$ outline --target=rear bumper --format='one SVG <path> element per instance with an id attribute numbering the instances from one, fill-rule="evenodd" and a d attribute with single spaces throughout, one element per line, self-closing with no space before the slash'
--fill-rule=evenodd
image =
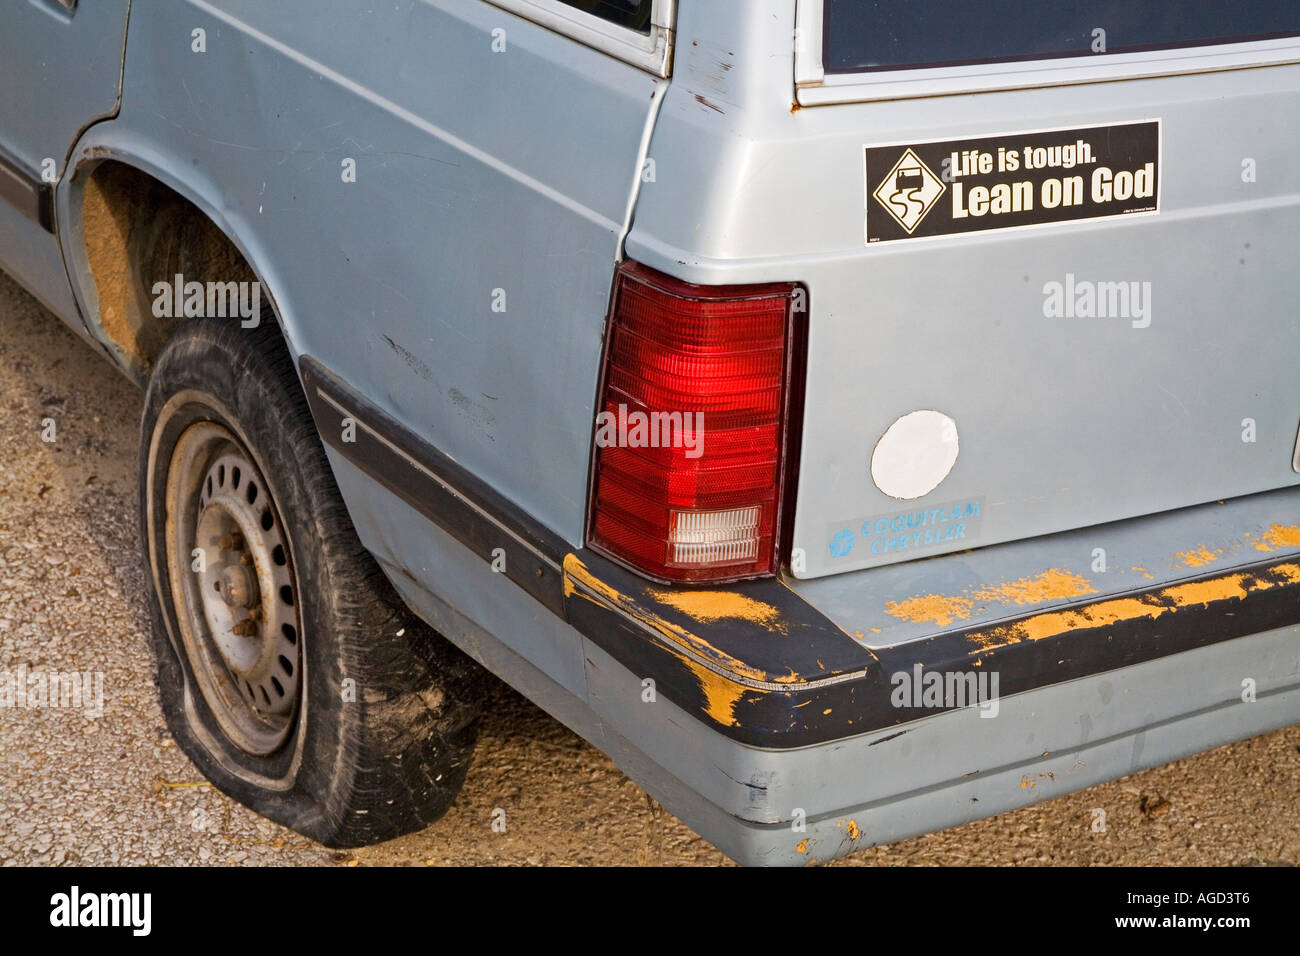
<path id="1" fill-rule="evenodd" d="M 1300 552 L 1287 525 L 1270 538 L 1228 529 L 1250 547 L 1204 549 L 1223 558 L 1163 568 L 1144 585 L 1118 574 L 1075 595 L 992 601 L 961 618 L 918 629 L 913 620 L 899 640 L 851 633 L 779 578 L 707 590 L 652 584 L 595 554 L 560 541 L 306 358 L 301 365 L 307 393 L 358 529 L 408 603 L 451 640 L 612 757 L 636 781 L 692 827 L 740 862 L 793 864 L 818 860 L 1001 812 L 1300 720 Z M 986 576 L 1043 556 L 1044 540 L 913 563 L 914 573 L 940 580 L 955 566 Z M 1214 517 L 1189 523 L 1201 538 L 1238 520 L 1297 514 L 1298 488 L 1222 505 Z M 882 603 L 879 568 L 841 577 L 858 581 L 861 606 Z M 1188 523 L 1158 516 L 1144 525 L 1144 536 Z M 338 441 L 344 416 L 356 420 L 354 441 Z M 942 677 L 938 692 L 926 694 L 930 674 Z M 1168 541 L 1169 553 L 1200 543 Z M 1055 542 L 1071 553 L 1077 543 L 1064 536 Z M 498 553 L 506 555 L 502 574 L 492 572 Z M 394 557 L 419 553 L 418 565 Z"/>
<path id="2" fill-rule="evenodd" d="M 996 719 L 981 718 L 979 707 L 944 710 L 891 727 L 801 747 L 777 749 L 746 744 L 663 693 L 647 699 L 644 670 L 621 663 L 594 638 L 580 635 L 585 697 L 568 690 L 495 636 L 423 589 L 398 568 L 387 569 L 408 604 L 479 661 L 611 757 L 623 771 L 675 815 L 733 859 L 745 865 L 807 865 L 1032 804 L 1300 721 L 1300 625 L 1287 626 L 1000 698 Z M 1242 680 L 1256 681 L 1254 701 L 1243 701 Z"/>
<path id="3" fill-rule="evenodd" d="M 680 786 L 659 798 L 734 859 L 751 864 L 810 863 L 1000 813 L 1300 721 L 1300 562 L 1293 554 L 1174 584 L 1102 597 L 986 625 L 952 629 L 889 647 L 866 649 L 866 661 L 834 660 L 839 672 L 811 677 L 762 671 L 727 655 L 761 643 L 824 666 L 838 645 L 820 629 L 810 606 L 767 593 L 782 614 L 705 627 L 672 604 L 681 594 L 642 588 L 607 566 L 599 577 L 574 554 L 566 564 L 570 594 L 587 606 L 570 606 L 569 615 L 586 636 L 590 703 L 606 726 L 651 763 L 636 780 L 674 779 Z M 651 662 L 646 647 L 657 642 L 676 650 L 691 675 L 677 683 L 671 665 Z M 647 673 L 679 705 L 648 707 L 638 701 Z M 943 682 L 930 697 L 911 690 L 933 673 L 975 676 L 975 685 Z M 615 630 L 630 633 L 626 649 L 608 639 Z M 951 695 L 974 687 L 965 707 Z M 709 730 L 687 723 L 703 714 Z M 722 599 L 711 597 L 700 605 L 717 609 Z"/>
<path id="4" fill-rule="evenodd" d="M 1231 641 L 1004 698 L 996 719 L 981 719 L 977 708 L 943 712 L 895 728 L 793 750 L 776 751 L 748 746 L 686 723 L 690 717 L 672 705 L 633 707 L 640 681 L 596 651 L 589 672 L 591 702 L 603 726 L 603 748 L 650 793 L 734 860 L 749 865 L 799 865 L 829 860 L 872 845 L 889 843 L 1026 806 L 1300 721 L 1300 629 L 1294 626 Z M 1254 702 L 1242 701 L 1242 675 L 1260 675 Z"/>
<path id="5" fill-rule="evenodd" d="M 1099 594 L 1088 600 L 1061 602 L 988 623 L 935 628 L 923 637 L 879 648 L 852 638 L 780 581 L 755 582 L 705 592 L 651 585 L 598 556 L 576 551 L 564 558 L 566 619 L 624 666 L 655 680 L 657 690 L 729 738 L 756 747 L 790 749 L 891 729 L 979 702 L 984 717 L 999 717 L 1001 699 L 1098 675 L 1252 635 L 1300 625 L 1300 557 L 1288 550 L 1287 554 L 1162 586 Z"/>

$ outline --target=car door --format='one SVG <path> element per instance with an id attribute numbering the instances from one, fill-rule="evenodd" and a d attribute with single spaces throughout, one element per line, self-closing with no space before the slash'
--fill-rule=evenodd
<path id="1" fill-rule="evenodd" d="M 63 318 L 80 328 L 54 230 L 53 185 L 62 174 L 69 149 L 85 126 L 117 111 L 129 0 L 11 0 L 0 15 L 0 201 L 0 264 Z"/>

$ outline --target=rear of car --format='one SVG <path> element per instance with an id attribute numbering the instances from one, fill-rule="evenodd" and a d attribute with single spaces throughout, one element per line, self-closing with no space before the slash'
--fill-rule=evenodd
<path id="1" fill-rule="evenodd" d="M 0 160 L 4 264 L 147 391 L 141 459 L 141 528 L 154 595 L 156 673 L 170 730 L 209 780 L 259 812 L 335 847 L 383 840 L 431 823 L 454 801 L 475 744 L 478 671 L 398 606 L 397 598 L 461 650 L 609 754 L 639 785 L 737 861 L 803 864 L 1014 808 L 1300 720 L 1300 279 L 1295 268 L 1300 170 L 1291 154 L 1300 113 L 1300 14 L 1268 3 L 894 4 L 832 0 L 428 0 L 385 6 L 186 2 L 12 16 L 14 73 L 46 96 L 53 125 L 4 116 Z M 54 62 L 90 63 L 108 98 L 31 80 Z M 211 314 L 212 284 L 249 291 L 247 315 Z M 113 33 L 118 58 L 85 59 Z"/>
<path id="2" fill-rule="evenodd" d="M 655 179 L 642 186 L 613 299 L 601 407 L 605 424 L 701 413 L 700 439 L 667 451 L 625 427 L 622 442 L 596 432 L 588 551 L 566 561 L 566 590 L 586 604 L 570 616 L 635 674 L 650 674 L 711 730 L 689 753 L 671 737 L 672 717 L 647 730 L 647 707 L 601 713 L 692 793 L 678 812 L 735 857 L 756 862 L 816 860 L 1030 803 L 1300 719 L 1300 373 L 1300 275 L 1295 268 L 1300 171 L 1290 159 L 1300 110 L 1300 15 L 1272 4 L 1247 4 L 925 5 L 803 0 L 758 14 L 730 3 L 680 5 L 672 80 L 649 144 Z M 650 652 L 594 635 L 617 626 L 661 647 L 659 671 Z"/>

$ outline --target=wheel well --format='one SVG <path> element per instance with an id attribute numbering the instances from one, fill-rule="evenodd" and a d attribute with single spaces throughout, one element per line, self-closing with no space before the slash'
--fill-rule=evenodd
<path id="1" fill-rule="evenodd" d="M 103 160 L 90 169 L 81 192 L 81 222 L 88 268 L 98 313 L 86 317 L 130 377 L 141 383 L 147 382 L 156 359 L 182 318 L 155 314 L 153 289 L 156 282 L 172 283 L 178 273 L 187 282 L 254 282 L 255 274 L 231 239 L 196 205 L 154 177 L 121 161 Z"/>

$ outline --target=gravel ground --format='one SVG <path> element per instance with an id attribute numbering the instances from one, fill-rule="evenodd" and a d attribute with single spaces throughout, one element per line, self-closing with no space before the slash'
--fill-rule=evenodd
<path id="1" fill-rule="evenodd" d="M 722 864 L 724 857 L 651 800 L 603 755 L 500 683 L 490 697 L 480 745 L 464 791 L 447 816 L 424 831 L 380 846 L 344 853 L 329 850 L 252 814 L 208 786 L 171 740 L 155 699 L 147 641 L 146 583 L 138 554 L 135 466 L 142 395 L 5 275 L 0 278 L 0 672 L 88 672 L 102 676 L 102 715 L 92 707 L 0 708 L 0 864 L 444 865 L 449 864 Z M 1026 809 L 894 845 L 866 850 L 836 865 L 963 864 L 1296 864 L 1300 859 L 1300 727 L 1292 727 Z M 1106 810 L 1106 832 L 1093 832 L 1094 807 Z M 507 811 L 504 834 L 491 828 L 495 808 Z M 42 441 L 44 419 L 54 420 L 54 442 Z"/>

